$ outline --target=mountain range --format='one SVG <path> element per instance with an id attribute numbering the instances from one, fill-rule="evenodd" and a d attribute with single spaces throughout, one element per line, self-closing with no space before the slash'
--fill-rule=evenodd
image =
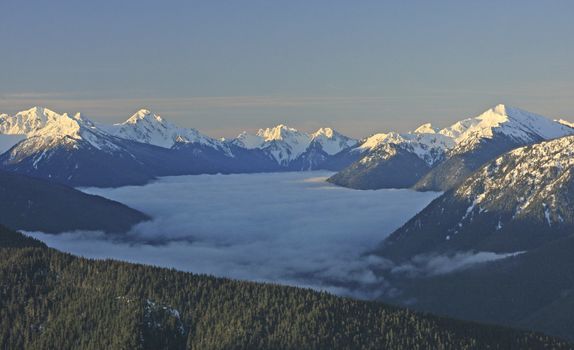
<path id="1" fill-rule="evenodd" d="M 330 128 L 321 128 L 315 132 L 308 134 L 281 124 L 271 128 L 261 129 L 253 134 L 245 132 L 230 140 L 217 140 L 190 128 L 182 128 L 145 109 L 140 110 L 122 123 L 110 125 L 95 123 L 78 113 L 73 115 L 57 113 L 45 108 L 36 107 L 12 115 L 0 114 L 0 168 L 72 186 L 90 186 L 109 187 L 144 184 L 160 176 L 202 174 L 316 170 L 320 169 L 339 171 L 328 180 L 337 185 L 360 189 L 397 188 L 413 188 L 419 190 L 445 191 L 458 184 L 487 161 L 514 148 L 572 134 L 574 130 L 566 121 L 556 121 L 509 106 L 498 105 L 475 117 L 462 120 L 446 128 L 438 129 L 427 123 L 408 133 L 389 132 L 376 134 L 359 141 L 345 136 Z"/>
<path id="2" fill-rule="evenodd" d="M 556 121 L 509 106 L 497 105 L 476 117 L 465 119 L 440 130 L 427 123 L 408 133 L 379 133 L 358 141 L 325 127 L 309 135 L 284 125 L 259 130 L 254 134 L 243 133 L 231 140 L 215 140 L 193 129 L 181 128 L 146 110 L 140 110 L 123 123 L 111 125 L 94 123 L 80 114 L 59 114 L 44 108 L 35 108 L 12 115 L 0 115 L 0 146 L 6 151 L 0 155 L 0 193 L 2 197 L 0 223 L 15 229 L 38 230 L 54 233 L 79 229 L 124 232 L 136 223 L 149 219 L 146 215 L 107 199 L 87 195 L 68 186 L 114 186 L 143 184 L 159 176 L 173 175 L 326 169 L 340 171 L 329 179 L 331 183 L 358 189 L 407 188 L 445 192 L 368 253 L 390 261 L 392 267 L 373 268 L 393 287 L 381 291 L 380 300 L 452 317 L 535 330 L 573 340 L 574 268 L 570 253 L 574 245 L 574 131 L 571 124 L 563 120 Z M 495 255 L 494 259 L 439 273 L 431 271 L 442 262 L 481 254 Z M 10 231 L 0 242 L 12 246 L 18 241 L 27 246 L 43 247 Z M 170 324 L 179 327 L 182 323 L 172 319 Z"/>
<path id="3" fill-rule="evenodd" d="M 402 188 L 412 188 L 423 191 L 445 191 L 457 185 L 486 162 L 514 148 L 573 134 L 574 130 L 567 122 L 554 120 L 516 108 L 500 104 L 475 117 L 462 120 L 440 130 L 433 128 L 431 124 L 424 124 L 413 132 L 402 134 L 393 132 L 374 135 L 362 141 L 358 148 L 348 151 L 361 153 L 361 158 L 331 177 L 328 181 L 339 185 L 359 189 Z"/>
<path id="4" fill-rule="evenodd" d="M 97 186 L 108 187 L 143 184 L 159 176 L 222 173 L 238 173 L 319 169 L 338 153 L 353 146 L 357 142 L 329 128 L 322 128 L 310 135 L 282 125 L 260 131 L 253 135 L 243 133 L 233 140 L 225 141 L 213 139 L 193 129 L 182 128 L 145 109 L 140 110 L 123 123 L 111 125 L 95 123 L 80 114 L 59 114 L 45 108 L 36 107 L 12 115 L 0 114 L 0 143 L 6 151 L 0 155 L 0 167 L 6 170 L 73 186 Z"/>

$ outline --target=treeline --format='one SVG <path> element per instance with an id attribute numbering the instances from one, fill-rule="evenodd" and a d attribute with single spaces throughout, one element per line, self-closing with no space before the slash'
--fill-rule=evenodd
<path id="1" fill-rule="evenodd" d="M 347 299 L 305 289 L 238 281 L 180 272 L 168 269 L 110 261 L 95 261 L 76 257 L 45 247 L 39 242 L 0 227 L 0 341 L 1 349 L 430 349 L 493 349 L 572 348 L 568 344 L 541 334 L 459 321 L 422 314 L 377 303 Z"/>

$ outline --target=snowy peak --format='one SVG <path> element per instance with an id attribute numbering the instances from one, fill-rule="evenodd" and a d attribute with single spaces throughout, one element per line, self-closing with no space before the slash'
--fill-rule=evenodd
<path id="1" fill-rule="evenodd" d="M 319 144 L 325 153 L 332 155 L 336 154 L 357 144 L 357 140 L 352 139 L 341 134 L 331 128 L 320 128 L 315 132 L 310 135 L 312 144 L 313 143 Z"/>
<path id="2" fill-rule="evenodd" d="M 308 134 L 282 124 L 271 128 L 259 129 L 255 135 L 243 132 L 230 142 L 235 145 L 248 149 L 258 148 L 263 150 L 281 165 L 285 166 L 300 156 L 312 147 L 319 148 L 329 155 L 333 155 L 356 145 L 357 141 L 345 136 L 330 128 L 320 128 L 315 133 Z"/>
<path id="3" fill-rule="evenodd" d="M 561 137 L 572 134 L 572 129 L 548 118 L 510 106 L 499 104 L 476 117 L 463 120 L 458 122 L 447 128 L 441 130 L 440 133 L 453 138 L 457 144 L 473 144 L 485 138 L 492 138 L 497 134 L 504 135 L 510 138 L 517 143 L 524 144 Z"/>
<path id="4" fill-rule="evenodd" d="M 136 124 L 143 121 L 148 122 L 154 122 L 163 123 L 163 120 L 160 115 L 152 114 L 150 110 L 146 109 L 140 109 L 122 124 Z"/>
<path id="5" fill-rule="evenodd" d="M 48 123 L 60 121 L 62 119 L 67 118 L 67 114 L 61 115 L 49 109 L 41 107 L 33 107 L 27 110 L 18 112 L 13 116 L 2 114 L 0 117 L 0 133 L 5 134 L 10 134 L 27 135 L 37 131 L 45 127 Z"/>
<path id="6" fill-rule="evenodd" d="M 161 147 L 166 148 L 171 148 L 177 143 L 196 143 L 214 148 L 223 149 L 228 150 L 222 143 L 200 133 L 196 130 L 179 127 L 147 109 L 140 109 L 128 119 L 122 123 L 109 126 L 100 126 L 112 135 L 120 138 Z"/>
<path id="7" fill-rule="evenodd" d="M 280 165 L 287 165 L 306 151 L 311 141 L 310 136 L 305 133 L 300 132 L 296 129 L 281 124 L 271 128 L 261 129 L 257 132 L 256 136 L 260 137 L 264 142 L 259 148 L 266 150 Z"/>
<path id="8" fill-rule="evenodd" d="M 368 153 L 363 161 L 368 162 L 378 159 L 387 159 L 390 152 L 394 152 L 392 147 L 398 147 L 415 154 L 416 156 L 425 161 L 428 165 L 432 165 L 441 160 L 446 151 L 453 147 L 453 141 L 451 137 L 433 132 L 423 133 L 424 129 L 431 128 L 430 124 L 425 124 L 423 130 L 419 126 L 418 131 L 400 134 L 396 132 L 382 133 L 373 135 L 364 140 L 356 149 L 358 151 Z"/>
<path id="9" fill-rule="evenodd" d="M 438 132 L 440 130 L 435 128 L 434 128 L 431 123 L 425 123 L 427 124 L 423 124 L 413 131 L 413 133 L 418 134 L 426 134 L 424 133 L 430 134 L 434 134 Z"/>
<path id="10" fill-rule="evenodd" d="M 27 137 L 39 137 L 55 139 L 59 138 L 68 137 L 79 140 L 85 133 L 95 128 L 93 123 L 89 120 L 84 118 L 79 112 L 71 116 L 66 113 L 60 114 L 49 109 L 40 107 L 32 107 L 34 108 L 19 112 L 12 116 L 4 114 L 0 117 L 0 133 L 10 135 L 23 135 Z"/>
<path id="11" fill-rule="evenodd" d="M 262 147 L 265 142 L 264 138 L 260 136 L 250 134 L 245 131 L 241 132 L 236 138 L 230 141 L 231 143 L 243 148 L 248 149 L 253 149 Z"/>
<path id="12" fill-rule="evenodd" d="M 318 137 L 323 137 L 331 139 L 342 135 L 335 131 L 334 129 L 330 128 L 320 128 L 315 132 L 310 135 L 314 139 Z"/>
<path id="13" fill-rule="evenodd" d="M 272 128 L 261 129 L 257 132 L 257 136 L 262 137 L 266 142 L 273 141 L 277 141 L 294 142 L 292 141 L 302 142 L 309 141 L 309 135 L 300 132 L 296 129 L 292 128 L 282 124 L 280 124 Z"/>
<path id="14" fill-rule="evenodd" d="M 29 155 L 43 153 L 44 151 L 62 146 L 76 148 L 89 145 L 101 150 L 112 152 L 117 149 L 106 133 L 96 127 L 90 120 L 85 119 L 79 112 L 71 116 L 67 113 L 60 114 L 46 108 L 35 107 L 19 112 L 12 116 L 3 115 L 0 121 L 0 133 L 10 135 L 19 135 L 24 137 L 12 148 L 10 159 L 20 159 Z"/>

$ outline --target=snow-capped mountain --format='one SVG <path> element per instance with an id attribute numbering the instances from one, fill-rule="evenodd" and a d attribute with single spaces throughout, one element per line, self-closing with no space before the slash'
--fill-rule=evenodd
<path id="1" fill-rule="evenodd" d="M 46 126 L 49 122 L 61 119 L 61 115 L 46 108 L 38 107 L 32 107 L 30 109 L 16 113 L 13 117 L 6 114 L 0 114 L 0 133 L 4 134 L 19 135 L 27 135 L 39 130 Z"/>
<path id="2" fill-rule="evenodd" d="M 320 128 L 315 132 L 310 135 L 311 139 L 311 143 L 317 143 L 324 152 L 331 156 L 336 154 L 346 149 L 349 149 L 357 144 L 357 140 L 348 137 L 339 133 L 331 128 Z"/>
<path id="3" fill-rule="evenodd" d="M 403 134 L 393 133 L 377 134 L 363 141 L 354 151 L 363 153 L 362 158 L 330 179 L 333 183 L 354 188 L 371 189 L 393 187 L 413 187 L 419 190 L 430 190 L 443 191 L 455 186 L 486 162 L 509 150 L 529 144 L 573 134 L 574 129 L 545 117 L 504 105 L 497 105 L 476 117 L 465 119 L 441 130 L 433 128 L 431 124 L 424 124 L 411 133 Z M 395 166 L 402 163 L 396 160 L 397 155 L 414 154 L 427 165 L 414 164 L 410 175 L 398 182 L 390 179 L 399 179 Z M 401 164 L 402 171 L 407 169 Z"/>
<path id="4" fill-rule="evenodd" d="M 360 154 L 360 159 L 330 178 L 328 181 L 342 186 L 360 189 L 395 188 L 409 187 L 413 185 L 437 163 L 444 159 L 445 153 L 454 145 L 451 137 L 437 133 L 429 124 L 424 124 L 413 132 L 401 134 L 394 132 L 376 134 L 364 140 L 356 147 L 348 151 L 351 153 Z"/>
<path id="5" fill-rule="evenodd" d="M 166 148 L 171 148 L 177 143 L 194 143 L 222 150 L 229 153 L 229 148 L 223 143 L 202 134 L 198 131 L 194 129 L 181 128 L 146 109 L 141 109 L 124 122 L 108 126 L 106 125 L 97 125 L 112 135 L 120 138 Z"/>
<path id="6" fill-rule="evenodd" d="M 10 116 L 3 114 L 0 118 L 0 143 L 8 150 L 0 155 L 0 168 L 73 186 L 115 186 L 143 184 L 159 176 L 243 172 L 278 171 L 276 164 L 259 150 L 247 150 L 209 138 L 192 129 L 180 128 L 145 110 L 141 110 L 124 123 L 110 126 L 94 123 L 80 114 L 60 114 L 45 108 L 36 107 Z"/>
<path id="7" fill-rule="evenodd" d="M 256 135 L 263 139 L 263 145 L 259 147 L 263 149 L 269 154 L 281 165 L 286 166 L 293 160 L 300 156 L 306 150 L 310 143 L 310 136 L 295 129 L 281 124 L 272 128 L 260 129 Z"/>
<path id="8" fill-rule="evenodd" d="M 418 254 L 425 254 L 475 250 L 473 251 L 513 252 L 529 250 L 549 241 L 570 235 L 574 226 L 574 136 L 568 136 L 513 150 L 489 162 L 453 190 L 445 193 L 388 238 L 384 244 L 380 254 L 404 261 Z"/>
<path id="9" fill-rule="evenodd" d="M 526 144 L 561 137 L 572 133 L 571 129 L 563 124 L 539 115 L 516 108 L 500 104 L 475 117 L 467 119 L 456 123 L 451 126 L 440 131 L 441 134 L 449 136 L 454 139 L 456 146 L 451 152 L 453 154 L 463 153 L 474 147 L 484 139 L 492 139 L 498 136 L 503 136 L 511 140 L 517 144 Z"/>
<path id="10" fill-rule="evenodd" d="M 3 169 L 73 185 L 114 185 L 145 182 L 152 178 L 151 172 L 122 144 L 121 139 L 116 138 L 97 127 L 89 120 L 78 113 L 72 116 L 66 113 L 60 114 L 45 108 L 35 107 L 29 110 L 20 112 L 13 116 L 5 116 L 2 122 L 2 131 L 7 133 L 24 135 L 25 139 L 0 156 L 0 164 Z"/>
<path id="11" fill-rule="evenodd" d="M 262 150 L 278 163 L 282 167 L 294 170 L 302 170 L 317 169 L 326 159 L 338 153 L 355 145 L 356 141 L 337 132 L 330 128 L 322 128 L 313 133 L 309 134 L 301 132 L 296 129 L 281 124 L 272 128 L 260 129 L 255 135 L 243 132 L 236 138 L 230 141 L 231 144 L 247 149 L 258 149 Z"/>
<path id="12" fill-rule="evenodd" d="M 0 132 L 4 134 L 13 135 L 23 135 L 27 138 L 19 144 L 17 148 L 11 151 L 12 159 L 26 156 L 33 153 L 61 145 L 73 146 L 77 143 L 85 142 L 98 149 L 105 150 L 111 152 L 115 151 L 116 147 L 113 142 L 106 133 L 96 127 L 90 120 L 83 118 L 80 113 L 71 116 L 66 113 L 59 114 L 46 108 L 35 107 L 28 110 L 20 112 L 13 116 L 3 115 L 0 121 Z"/>
<path id="13" fill-rule="evenodd" d="M 450 137 L 432 132 L 428 132 L 423 128 L 429 125 L 427 124 L 410 133 L 401 134 L 394 132 L 376 134 L 368 138 L 356 148 L 357 150 L 366 154 L 361 160 L 361 162 L 368 162 L 379 159 L 386 159 L 392 155 L 392 153 L 386 153 L 385 150 L 389 149 L 389 145 L 402 148 L 414 154 L 430 166 L 441 160 L 445 152 L 454 144 Z"/>
<path id="14" fill-rule="evenodd" d="M 358 142 L 329 128 L 322 128 L 310 134 L 282 125 L 260 130 L 253 135 L 244 132 L 231 141 L 217 140 L 204 135 L 193 129 L 182 128 L 145 109 L 140 110 L 123 123 L 112 125 L 96 124 L 80 114 L 58 113 L 45 108 L 36 107 L 12 115 L 0 114 L 0 151 L 0 167 L 11 170 L 76 186 L 110 186 L 144 183 L 158 176 L 210 173 L 226 173 L 325 169 L 339 171 L 330 181 L 345 186 L 357 188 L 413 187 L 423 190 L 439 190 L 451 188 L 487 161 L 513 148 L 574 133 L 574 129 L 562 121 L 554 121 L 515 108 L 499 105 L 474 118 L 465 119 L 441 131 L 426 123 L 410 133 L 380 133 Z"/>
<path id="15" fill-rule="evenodd" d="M 574 134 L 574 129 L 548 118 L 516 108 L 500 104 L 473 118 L 466 119 L 440 131 L 440 133 L 452 137 L 454 141 L 454 147 L 447 153 L 446 160 L 433 169 L 416 184 L 415 188 L 419 190 L 447 190 L 459 184 L 468 176 L 486 162 L 510 150 L 521 146 Z"/>

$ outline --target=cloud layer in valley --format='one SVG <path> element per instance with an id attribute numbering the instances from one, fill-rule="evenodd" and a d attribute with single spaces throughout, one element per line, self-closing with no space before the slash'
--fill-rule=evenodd
<path id="1" fill-rule="evenodd" d="M 435 198 L 437 193 L 423 193 L 406 190 L 357 191 L 333 186 L 324 181 L 329 174 L 324 172 L 234 175 L 210 175 L 167 177 L 145 186 L 131 186 L 114 189 L 83 189 L 87 192 L 101 195 L 121 202 L 151 215 L 154 220 L 136 226 L 122 239 L 111 239 L 102 234 L 91 232 L 74 232 L 56 236 L 37 233 L 31 233 L 57 249 L 92 258 L 111 258 L 175 268 L 181 270 L 256 281 L 275 282 L 327 290 L 335 293 L 366 297 L 374 296 L 385 284 L 383 278 L 374 274 L 371 270 L 394 269 L 392 263 L 382 258 L 364 254 Z"/>

